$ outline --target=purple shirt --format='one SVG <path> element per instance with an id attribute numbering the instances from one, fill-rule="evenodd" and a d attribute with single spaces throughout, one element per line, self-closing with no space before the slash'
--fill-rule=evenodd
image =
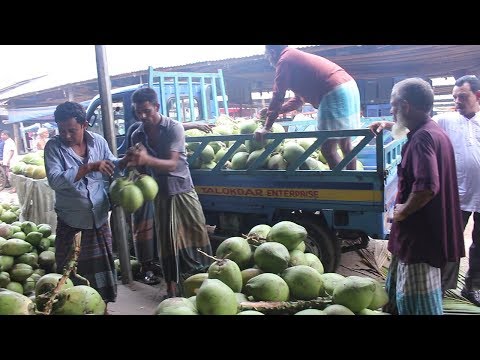
<path id="1" fill-rule="evenodd" d="M 453 148 L 448 136 L 433 120 L 429 119 L 424 125 L 407 135 L 408 139 L 402 150 L 402 160 L 398 168 L 398 191 L 395 203 L 401 204 L 405 203 L 411 193 L 430 189 L 435 195 L 425 206 L 402 221 L 393 223 L 388 246 L 388 250 L 406 264 L 427 263 L 434 267 L 442 267 L 447 262 L 457 261 L 465 255 L 461 210 L 460 210 L 455 161 Z"/>
<path id="2" fill-rule="evenodd" d="M 132 133 L 131 142 L 133 144 L 140 142 L 146 147 L 150 155 L 154 156 L 160 159 L 169 159 L 171 150 L 180 153 L 176 169 L 171 172 L 154 169 L 150 169 L 152 174 L 158 182 L 159 188 L 159 194 L 166 195 L 173 195 L 181 193 L 185 193 L 193 190 L 193 184 L 185 151 L 185 138 L 183 125 L 179 122 L 173 119 L 161 115 L 161 121 L 158 127 L 160 135 L 159 141 L 155 144 L 148 143 L 148 137 L 144 129 L 143 123 Z"/>
<path id="3" fill-rule="evenodd" d="M 327 59 L 317 55 L 312 54 L 293 48 L 288 47 L 283 50 L 275 67 L 276 71 L 274 82 L 272 99 L 270 103 L 268 117 L 266 123 L 269 125 L 273 123 L 280 113 L 291 111 L 296 109 L 305 102 L 312 104 L 317 109 L 323 96 L 336 87 L 353 79 L 343 68 Z M 284 104 L 285 93 L 288 90 L 293 91 L 296 95 Z"/>

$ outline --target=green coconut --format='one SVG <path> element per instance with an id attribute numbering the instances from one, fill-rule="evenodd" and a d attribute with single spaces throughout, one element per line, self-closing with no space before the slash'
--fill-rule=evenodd
<path id="1" fill-rule="evenodd" d="M 273 226 L 267 236 L 267 241 L 272 242 L 277 242 L 283 244 L 290 251 L 295 249 L 301 242 L 306 240 L 308 234 L 306 229 L 302 226 L 290 221 L 281 221 Z"/>
<path id="2" fill-rule="evenodd" d="M 289 266 L 306 265 L 307 265 L 307 259 L 306 261 L 305 253 L 299 250 L 293 250 L 289 252 L 290 255 Z"/>
<path id="3" fill-rule="evenodd" d="M 280 273 L 287 268 L 290 259 L 290 255 L 287 249 L 283 244 L 275 242 L 266 242 L 258 246 L 254 253 L 254 262 L 259 268 L 265 272 L 269 272 L 275 274 Z"/>
<path id="4" fill-rule="evenodd" d="M 370 305 L 372 301 L 375 289 L 375 284 L 372 279 L 355 276 L 350 276 L 338 284 L 333 291 L 332 300 L 334 303 L 346 306 L 352 311 L 356 313 Z"/>
<path id="5" fill-rule="evenodd" d="M 282 155 L 280 154 L 273 154 L 268 160 L 267 164 L 267 168 L 271 170 L 284 170 L 287 168 L 288 164 L 284 159 Z"/>
<path id="6" fill-rule="evenodd" d="M 258 311 L 252 310 L 244 310 L 246 311 L 242 311 L 237 314 L 238 315 L 264 315 L 264 314 Z"/>
<path id="7" fill-rule="evenodd" d="M 304 241 L 303 241 L 293 250 L 291 251 L 297 250 L 302 252 L 305 253 L 306 247 L 306 245 Z"/>
<path id="8" fill-rule="evenodd" d="M 162 301 L 157 307 L 154 314 L 157 315 L 199 315 L 195 305 L 196 301 L 191 300 L 183 297 L 174 297 L 172 298 L 168 298 Z"/>
<path id="9" fill-rule="evenodd" d="M 373 279 L 370 279 L 374 282 L 375 286 L 375 289 L 372 301 L 371 302 L 367 307 L 368 309 L 375 310 L 381 308 L 387 304 L 389 300 L 388 294 L 382 284 L 380 284 L 377 280 Z"/>
<path id="10" fill-rule="evenodd" d="M 197 273 L 187 278 L 183 283 L 183 293 L 185 297 L 190 297 L 196 295 L 197 292 L 204 280 L 208 278 L 209 277 L 208 273 Z"/>
<path id="11" fill-rule="evenodd" d="M 290 290 L 290 296 L 295 299 L 302 300 L 311 300 L 317 298 L 323 287 L 323 283 L 321 275 L 314 269 L 306 265 L 298 265 L 286 269 L 281 275 L 287 284 Z"/>
<path id="12" fill-rule="evenodd" d="M 302 310 L 294 314 L 295 315 L 327 315 L 324 311 L 317 309 L 304 309 L 306 310 Z"/>
<path id="13" fill-rule="evenodd" d="M 350 309 L 342 305 L 336 304 L 332 304 L 325 308 L 324 311 L 327 315 L 355 315 Z"/>
<path id="14" fill-rule="evenodd" d="M 289 285 L 279 276 L 275 274 L 269 273 L 263 273 L 249 280 L 245 286 L 245 293 L 249 296 L 253 296 L 255 300 L 260 301 L 288 301 L 290 294 Z"/>
<path id="15" fill-rule="evenodd" d="M 263 239 L 266 239 L 268 234 L 272 227 L 266 224 L 259 224 L 250 229 L 250 230 L 247 235 L 250 236 L 256 236 Z"/>
<path id="16" fill-rule="evenodd" d="M 306 265 L 307 265 L 313 268 L 319 272 L 320 274 L 324 274 L 324 269 L 323 265 L 321 261 L 315 254 L 309 253 L 305 253 Z"/>
<path id="17" fill-rule="evenodd" d="M 218 279 L 206 279 L 202 284 L 196 295 L 196 304 L 199 313 L 203 315 L 235 315 L 238 311 L 237 297 L 231 288 Z"/>
<path id="18" fill-rule="evenodd" d="M 79 285 L 62 290 L 57 297 L 58 302 L 54 303 L 52 311 L 52 314 L 57 315 L 105 315 L 106 304 L 97 290 L 89 286 Z"/>
<path id="19" fill-rule="evenodd" d="M 229 286 L 234 292 L 240 292 L 242 289 L 242 278 L 241 271 L 237 264 L 233 261 L 229 259 L 221 259 L 216 261 L 211 264 L 208 270 L 208 279 L 217 279 L 221 281 L 225 284 Z"/>
<path id="20" fill-rule="evenodd" d="M 252 253 L 250 246 L 248 242 L 245 238 L 241 237 L 231 237 L 224 240 L 218 247 L 215 254 L 217 258 L 227 258 L 233 261 L 238 265 L 240 269 L 244 269 L 248 266 Z"/>
<path id="21" fill-rule="evenodd" d="M 322 273 L 322 278 L 324 286 L 324 291 L 320 292 L 320 296 L 323 296 L 332 295 L 334 290 L 337 285 L 345 279 L 345 277 L 339 274 L 335 273 L 324 273 L 323 275 Z"/>
<path id="22" fill-rule="evenodd" d="M 0 289 L 0 315 L 33 315 L 35 307 L 33 301 L 27 297 L 20 293 L 4 289 Z"/>
<path id="23" fill-rule="evenodd" d="M 246 283 L 252 278 L 264 272 L 261 269 L 257 268 L 248 268 L 241 271 L 242 279 L 242 285 L 243 283 L 242 292 L 244 288 Z"/>

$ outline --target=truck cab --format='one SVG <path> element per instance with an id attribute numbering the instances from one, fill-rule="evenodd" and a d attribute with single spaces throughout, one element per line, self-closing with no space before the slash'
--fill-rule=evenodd
<path id="1" fill-rule="evenodd" d="M 134 85 L 119 88 L 111 90 L 115 134 L 116 138 L 118 155 L 122 156 L 126 151 L 126 141 L 125 137 L 128 129 L 136 120 L 132 106 L 131 97 L 134 91 L 143 87 L 151 87 L 157 92 L 160 106 L 160 113 L 181 122 L 203 121 L 209 123 L 214 123 L 215 119 L 220 113 L 220 105 L 224 108 L 223 112 L 228 114 L 227 100 L 223 78 L 223 74 L 221 70 L 216 73 L 199 73 L 165 72 L 156 71 L 149 67 L 149 83 Z M 104 136 L 100 96 L 96 95 L 90 102 L 86 111 L 90 130 Z"/>

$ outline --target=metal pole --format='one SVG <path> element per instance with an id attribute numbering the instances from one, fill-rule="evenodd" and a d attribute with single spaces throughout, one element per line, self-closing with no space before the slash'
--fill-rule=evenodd
<path id="1" fill-rule="evenodd" d="M 113 154 L 118 157 L 117 150 L 115 133 L 114 128 L 113 113 L 111 93 L 111 85 L 106 58 L 106 48 L 102 45 L 95 45 L 97 69 L 101 106 L 104 135 Z M 122 279 L 123 284 L 131 283 L 133 279 L 130 262 L 130 257 L 128 247 L 127 232 L 125 224 L 125 216 L 122 208 L 116 205 L 112 211 L 112 235 L 118 245 L 119 256 Z"/>

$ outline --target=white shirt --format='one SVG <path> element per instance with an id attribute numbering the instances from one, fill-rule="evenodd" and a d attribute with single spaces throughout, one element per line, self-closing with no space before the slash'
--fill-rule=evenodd
<path id="1" fill-rule="evenodd" d="M 13 150 L 14 152 L 13 157 L 11 158 L 9 166 L 11 167 L 16 163 L 17 153 L 17 148 L 15 143 L 13 139 L 9 138 L 4 142 L 3 157 L 3 165 L 7 165 L 7 163 L 9 156 L 10 151 Z"/>
<path id="2" fill-rule="evenodd" d="M 471 212 L 480 212 L 480 112 L 477 112 L 473 118 L 469 119 L 457 112 L 448 112 L 432 117 L 448 135 L 454 148 L 459 192 L 461 210 Z"/>

